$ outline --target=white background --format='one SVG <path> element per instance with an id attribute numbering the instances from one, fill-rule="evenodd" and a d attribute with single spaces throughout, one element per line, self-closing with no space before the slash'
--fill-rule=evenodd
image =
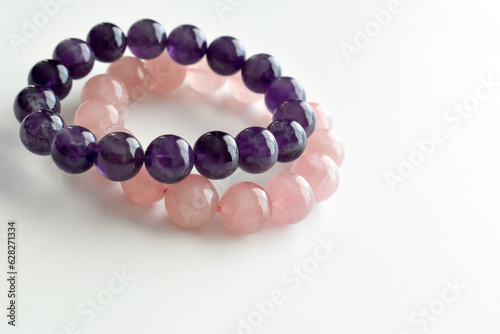
<path id="1" fill-rule="evenodd" d="M 59 6 L 56 14 L 15 52 L 8 38 L 9 32 L 20 35 L 24 17 L 31 21 L 41 8 L 37 1 L 2 1 L 0 28 L 1 33 L 0 198 L 0 333 L 322 333 L 500 333 L 500 275 L 500 162 L 499 158 L 500 86 L 459 124 L 444 120 L 449 108 L 472 99 L 482 77 L 500 81 L 500 23 L 496 3 L 489 0 L 401 0 L 399 13 L 348 60 L 340 49 L 344 42 L 352 45 L 357 31 L 375 23 L 372 12 L 388 8 L 386 0 L 298 1 L 224 0 L 232 10 L 219 15 L 212 0 L 115 1 L 71 0 Z M 218 219 L 199 232 L 181 230 L 170 223 L 160 203 L 155 209 L 139 208 L 127 201 L 118 188 L 106 186 L 87 176 L 66 176 L 56 170 L 49 157 L 35 156 L 24 149 L 18 137 L 18 124 L 12 113 L 12 100 L 23 87 L 32 64 L 51 55 L 56 43 L 67 37 L 85 38 L 91 26 L 106 20 L 126 29 L 140 18 L 152 18 L 162 23 L 168 32 L 180 24 L 191 23 L 203 29 L 210 40 L 220 35 L 232 35 L 244 41 L 248 55 L 265 52 L 279 58 L 285 75 L 294 76 L 306 86 L 309 100 L 322 103 L 331 112 L 334 128 L 344 140 L 347 154 L 341 173 L 341 188 L 331 199 L 317 205 L 305 222 L 285 228 L 268 227 L 258 234 L 240 239 L 224 232 Z M 149 100 L 127 115 L 127 123 L 144 144 L 169 131 L 183 136 L 191 143 L 206 130 L 221 129 L 235 134 L 246 125 L 224 109 L 218 112 L 206 98 L 193 102 L 188 88 L 165 103 Z M 18 327 L 7 326 L 6 251 L 5 233 L 8 219 L 18 220 Z M 401 160 L 418 155 L 416 141 L 428 138 L 438 128 L 447 136 L 414 172 L 391 190 L 385 174 L 397 172 Z M 134 277 L 93 319 L 76 311 L 89 299 L 106 295 L 109 281 L 121 270 Z M 319 240 L 334 239 L 339 248 L 301 280 L 297 290 L 283 276 L 290 278 L 292 266 L 310 262 Z M 80 79 L 62 106 L 64 116 L 70 124 L 84 82 Z M 281 290 L 285 300 L 264 317 L 254 304 Z M 262 184 L 266 179 L 239 173 L 228 181 L 253 180 Z M 455 282 L 463 289 L 454 295 L 446 288 Z M 104 73 L 106 67 L 99 63 L 92 74 Z"/>

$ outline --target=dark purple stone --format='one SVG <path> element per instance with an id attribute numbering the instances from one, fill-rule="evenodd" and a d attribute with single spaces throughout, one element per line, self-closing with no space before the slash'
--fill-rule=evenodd
<path id="1" fill-rule="evenodd" d="M 105 177 L 113 181 L 125 181 L 136 175 L 142 167 L 144 160 L 144 152 L 138 140 L 131 135 L 123 132 L 114 132 L 105 136 L 98 142 L 97 153 L 95 164 L 99 172 Z"/>
<path id="2" fill-rule="evenodd" d="M 275 111 L 273 115 L 273 121 L 282 119 L 286 119 L 293 120 L 299 123 L 304 129 L 308 138 L 314 131 L 316 123 L 316 117 L 313 109 L 307 102 L 299 100 L 290 100 L 281 104 Z"/>
<path id="3" fill-rule="evenodd" d="M 56 134 L 51 146 L 51 156 L 55 164 L 62 170 L 71 174 L 77 174 L 82 173 L 90 169 L 94 164 L 97 153 L 97 139 L 89 130 L 80 126 L 75 125 L 71 126 L 65 127 Z"/>
<path id="4" fill-rule="evenodd" d="M 204 176 L 210 179 L 222 179 L 228 177 L 237 169 L 239 161 L 239 152 L 237 144 L 234 138 L 225 132 L 217 131 L 209 132 L 201 136 L 194 145 L 194 163 L 199 173 Z"/>
<path id="5" fill-rule="evenodd" d="M 20 122 L 33 111 L 43 109 L 48 109 L 60 114 L 60 102 L 55 93 L 48 88 L 37 85 L 30 85 L 21 90 L 15 99 L 13 108 L 16 119 Z"/>
<path id="6" fill-rule="evenodd" d="M 152 59 L 157 57 L 162 53 L 166 46 L 167 42 L 167 36 L 164 27 L 156 21 L 149 19 L 143 19 L 134 23 L 130 28 L 127 34 L 127 42 L 130 50 L 137 58 L 146 59 Z"/>
<path id="7" fill-rule="evenodd" d="M 277 160 L 278 156 L 278 144 L 273 134 L 265 128 L 259 127 L 250 127 L 240 132 L 236 138 L 237 145 L 240 152 L 239 167 L 246 172 L 254 174 L 262 173 L 273 167 Z"/>
<path id="8" fill-rule="evenodd" d="M 300 157 L 304 151 L 307 143 L 307 136 L 302 126 L 297 122 L 293 120 L 277 120 L 268 125 L 268 130 L 273 134 L 276 139 L 279 149 L 278 161 L 284 163 L 293 161 Z"/>
<path id="9" fill-rule="evenodd" d="M 53 140 L 56 135 L 64 126 L 64 122 L 58 114 L 51 110 L 37 110 L 25 117 L 20 126 L 20 137 L 23 144 L 30 152 L 40 155 L 49 155 L 51 150 L 51 145 Z"/>
<path id="10" fill-rule="evenodd" d="M 111 23 L 100 23 L 91 29 L 87 36 L 87 42 L 93 50 L 97 60 L 108 63 L 116 61 L 124 54 L 127 44 L 127 39 L 123 31 L 117 26 Z"/>
<path id="11" fill-rule="evenodd" d="M 273 81 L 269 86 L 266 91 L 265 96 L 265 102 L 268 109 L 272 114 L 275 111 L 277 107 L 281 105 L 283 102 L 294 99 L 301 100 L 306 100 L 306 95 L 304 87 L 294 78 L 288 77 L 282 77 Z"/>
<path id="12" fill-rule="evenodd" d="M 146 150 L 145 155 L 145 166 L 150 175 L 156 180 L 163 183 L 172 184 L 179 182 L 186 178 L 190 173 L 193 167 L 194 159 L 193 151 L 189 144 L 183 139 L 174 135 L 163 135 L 153 140 Z"/>
<path id="13" fill-rule="evenodd" d="M 170 57 L 176 62 L 183 65 L 190 65 L 195 63 L 202 59 L 206 52 L 207 47 L 207 43 L 205 35 L 199 28 L 191 25 L 181 25 L 174 29 L 168 37 L 167 48 Z"/>
<path id="14" fill-rule="evenodd" d="M 61 100 L 65 98 L 69 93 L 72 87 L 72 80 L 69 72 L 67 68 L 56 60 L 48 59 L 47 60 L 43 60 L 35 64 L 28 75 L 28 84 L 33 85 L 37 84 L 51 89 L 57 96 Z"/>
<path id="15" fill-rule="evenodd" d="M 280 64 L 276 58 L 267 54 L 258 54 L 247 59 L 242 68 L 242 77 L 245 84 L 250 90 L 256 93 L 265 93 L 269 85 L 278 78 L 280 78 L 282 73 Z"/>
<path id="16" fill-rule="evenodd" d="M 95 61 L 95 56 L 93 51 L 87 43 L 77 38 L 70 38 L 62 41 L 58 44 L 53 53 L 53 59 L 56 60 L 62 64 L 69 70 L 70 74 L 73 79 L 81 79 L 91 72 Z"/>
<path id="17" fill-rule="evenodd" d="M 242 68 L 245 61 L 246 53 L 243 43 L 234 37 L 224 36 L 216 39 L 211 43 L 206 52 L 208 65 L 216 73 L 223 76 L 229 76 L 235 74 Z"/>

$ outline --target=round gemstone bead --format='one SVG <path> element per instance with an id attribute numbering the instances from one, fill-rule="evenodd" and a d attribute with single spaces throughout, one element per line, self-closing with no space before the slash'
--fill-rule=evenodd
<path id="1" fill-rule="evenodd" d="M 273 114 L 273 120 L 281 120 L 286 119 L 293 120 L 299 123 L 304 129 L 308 138 L 314 132 L 315 128 L 316 120 L 314 112 L 312 108 L 307 102 L 299 100 L 288 100 L 277 107 Z"/>
<path id="2" fill-rule="evenodd" d="M 88 129 L 97 134 L 113 126 L 124 127 L 124 118 L 123 113 L 108 101 L 101 99 L 92 99 L 83 103 L 77 110 L 74 117 L 74 123 Z"/>
<path id="3" fill-rule="evenodd" d="M 105 136 L 111 133 L 116 132 L 123 132 L 128 134 L 132 136 L 134 136 L 134 134 L 129 130 L 123 127 L 119 126 L 112 126 L 108 128 L 97 132 L 94 132 L 95 135 L 98 140 L 102 139 Z"/>
<path id="4" fill-rule="evenodd" d="M 311 153 L 316 152 L 324 154 L 333 159 L 337 166 L 341 166 L 343 162 L 345 154 L 345 151 L 341 140 L 337 134 L 331 130 L 321 129 L 317 129 L 308 139 L 306 148 L 304 152 L 307 153 Z"/>
<path id="5" fill-rule="evenodd" d="M 193 152 L 189 144 L 183 139 L 174 135 L 163 135 L 153 140 L 146 150 L 145 155 L 145 167 L 151 176 L 158 181 L 163 183 L 172 184 L 179 182 L 186 178 L 192 170 L 194 157 Z"/>
<path id="6" fill-rule="evenodd" d="M 325 129 L 330 130 L 332 127 L 332 121 L 330 113 L 321 105 L 317 103 L 308 102 L 313 109 L 315 113 L 316 119 L 316 129 Z"/>
<path id="7" fill-rule="evenodd" d="M 258 54 L 247 59 L 242 68 L 242 76 L 245 84 L 252 92 L 264 94 L 268 87 L 275 79 L 280 78 L 282 73 L 280 64 L 275 57 L 265 54 Z"/>
<path id="8" fill-rule="evenodd" d="M 56 135 L 51 146 L 51 156 L 55 164 L 62 170 L 68 173 L 75 174 L 83 173 L 88 170 L 93 166 L 97 152 L 97 138 L 87 129 L 80 126 L 69 126 L 61 129 Z"/>
<path id="9" fill-rule="evenodd" d="M 69 93 L 72 87 L 72 80 L 69 72 L 67 68 L 56 60 L 48 59 L 47 60 L 43 60 L 35 64 L 28 76 L 28 84 L 33 85 L 37 84 L 50 89 L 55 93 L 60 100 L 64 99 Z"/>
<path id="10" fill-rule="evenodd" d="M 138 140 L 134 137 L 127 133 L 121 132 L 114 132 L 103 137 L 98 143 L 98 152 L 95 164 L 99 172 L 108 179 L 114 181 L 125 181 L 135 176 L 140 170 L 143 164 L 144 158 L 144 152 Z"/>
<path id="11" fill-rule="evenodd" d="M 60 103 L 55 93 L 51 90 L 45 87 L 37 85 L 30 85 L 21 90 L 14 101 L 14 105 L 13 108 L 16 119 L 20 122 L 33 111 L 43 109 L 51 110 L 58 114 L 60 113 Z"/>
<path id="12" fill-rule="evenodd" d="M 211 69 L 217 74 L 227 76 L 235 74 L 242 68 L 245 61 L 246 52 L 243 43 L 234 37 L 224 36 L 216 39 L 211 43 L 206 52 L 207 56 L 207 61 Z"/>
<path id="13" fill-rule="evenodd" d="M 205 35 L 199 28 L 191 25 L 182 25 L 175 28 L 170 34 L 167 44 L 167 49 L 170 56 L 173 60 L 182 65 L 190 65 L 195 63 L 202 59 L 206 52 L 207 47 L 207 43 Z"/>
<path id="14" fill-rule="evenodd" d="M 232 93 L 235 99 L 242 103 L 247 104 L 251 104 L 256 102 L 262 99 L 263 95 L 255 93 L 249 90 L 245 85 L 242 79 L 241 73 L 237 73 L 230 77 L 228 81 L 229 81 L 229 86 Z"/>
<path id="15" fill-rule="evenodd" d="M 226 76 L 221 76 L 215 73 L 210 69 L 208 65 L 205 56 L 202 60 L 195 64 L 188 67 L 187 75 L 186 77 L 189 84 L 195 91 L 206 94 L 213 93 L 217 91 L 222 88 L 228 79 Z"/>
<path id="16" fill-rule="evenodd" d="M 149 174 L 145 168 L 142 168 L 137 175 L 130 179 L 126 181 L 121 182 L 122 189 L 127 197 L 133 201 L 139 204 L 144 205 L 150 205 L 155 203 L 163 199 L 165 192 L 168 186 L 153 179 Z"/>
<path id="17" fill-rule="evenodd" d="M 187 70 L 186 66 L 183 66 L 173 61 L 170 57 L 167 52 L 163 52 L 161 55 L 153 59 L 145 61 L 148 71 L 151 75 L 151 79 L 149 89 L 159 94 L 165 95 L 173 91 L 181 86 L 186 78 Z"/>
<path id="18" fill-rule="evenodd" d="M 287 77 L 282 77 L 273 81 L 268 87 L 265 93 L 265 102 L 268 109 L 272 114 L 280 105 L 286 101 L 295 99 L 300 100 L 306 100 L 306 95 L 304 87 L 294 78 Z"/>
<path id="19" fill-rule="evenodd" d="M 124 84 L 127 89 L 129 96 L 129 100 L 134 101 L 138 101 L 144 99 L 148 92 L 151 81 L 151 76 L 148 71 L 146 65 L 138 58 L 125 56 L 111 64 L 108 68 L 107 73 L 115 76 Z"/>
<path id="20" fill-rule="evenodd" d="M 109 74 L 100 74 L 89 79 L 84 86 L 81 93 L 81 102 L 83 103 L 92 99 L 103 99 L 114 105 L 118 109 L 124 111 L 127 109 L 129 102 L 129 96 L 125 85 L 117 78 Z"/>
<path id="21" fill-rule="evenodd" d="M 273 167 L 277 160 L 278 156 L 278 144 L 273 134 L 267 129 L 260 127 L 250 127 L 238 133 L 236 140 L 240 154 L 239 163 L 239 167 L 246 172 L 255 174 L 258 173 L 262 173 Z"/>
<path id="22" fill-rule="evenodd" d="M 307 140 L 307 136 L 302 126 L 294 120 L 276 120 L 269 125 L 268 129 L 275 137 L 279 148 L 278 161 L 281 162 L 290 162 L 295 160 L 305 151 Z"/>
<path id="23" fill-rule="evenodd" d="M 134 23 L 130 28 L 127 35 L 128 39 L 127 41 L 130 51 L 137 57 L 143 59 L 153 59 L 160 55 L 166 47 L 167 39 L 166 33 L 164 27 L 156 21 L 149 19 L 143 19 Z"/>
<path id="24" fill-rule="evenodd" d="M 117 26 L 111 23 L 100 23 L 91 29 L 87 37 L 87 42 L 93 50 L 97 60 L 108 63 L 116 61 L 122 56 L 125 51 L 127 43 L 127 39 L 123 31 Z"/>
<path id="25" fill-rule="evenodd" d="M 213 131 L 202 135 L 196 142 L 194 146 L 194 163 L 199 173 L 204 176 L 210 179 L 222 179 L 228 177 L 237 169 L 239 161 L 239 152 L 237 144 L 234 138 L 225 132 L 217 131 Z"/>
<path id="26" fill-rule="evenodd" d="M 70 38 L 62 41 L 58 44 L 53 53 L 53 59 L 60 62 L 62 64 L 69 70 L 70 74 L 73 79 L 81 79 L 91 72 L 95 61 L 95 56 L 93 51 L 87 43 L 77 38 Z"/>
<path id="27" fill-rule="evenodd" d="M 25 117 L 20 126 L 20 137 L 23 144 L 30 152 L 40 155 L 49 155 L 51 150 L 51 144 L 58 131 L 64 127 L 64 123 L 62 119 L 58 114 L 51 110 L 37 110 Z"/>

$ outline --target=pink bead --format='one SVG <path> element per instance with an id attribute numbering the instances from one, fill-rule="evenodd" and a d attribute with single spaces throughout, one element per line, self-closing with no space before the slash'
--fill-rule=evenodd
<path id="1" fill-rule="evenodd" d="M 257 94 L 249 90 L 245 85 L 242 78 L 241 72 L 239 72 L 229 78 L 229 86 L 232 93 L 235 99 L 243 103 L 247 104 L 251 104 L 257 102 L 263 98 L 263 94 Z"/>
<path id="2" fill-rule="evenodd" d="M 121 111 L 109 102 L 102 99 L 93 99 L 85 102 L 77 109 L 74 118 L 74 124 L 76 124 L 85 127 L 94 133 L 99 133 L 113 126 L 123 127 L 124 123 L 124 117 Z"/>
<path id="3" fill-rule="evenodd" d="M 263 225 L 270 220 L 271 210 L 269 200 L 266 192 L 262 187 L 250 182 L 243 182 L 234 185 L 229 188 L 222 197 L 220 203 L 220 216 L 223 223 L 228 230 L 233 233 L 239 235 L 246 235 L 255 233 L 262 229 Z"/>
<path id="4" fill-rule="evenodd" d="M 345 153 L 343 145 L 338 135 L 334 132 L 330 130 L 322 129 L 316 129 L 312 135 L 307 139 L 307 143 L 306 148 L 303 154 L 311 153 L 316 152 L 324 154 L 328 156 L 336 162 L 337 166 L 341 166 L 343 162 Z"/>
<path id="5" fill-rule="evenodd" d="M 195 174 L 191 174 L 185 179 L 177 184 L 170 185 L 165 195 L 165 205 L 169 216 L 176 225 L 187 228 L 197 228 L 207 223 L 215 216 L 219 202 L 219 195 L 214 185 L 206 178 L 200 175 Z"/>
<path id="6" fill-rule="evenodd" d="M 188 66 L 187 73 L 187 80 L 192 88 L 198 92 L 207 94 L 215 92 L 222 88 L 228 79 L 226 76 L 221 76 L 212 71 L 208 65 L 205 57 L 197 63 L 193 65 Z"/>
<path id="7" fill-rule="evenodd" d="M 317 103 L 309 102 L 310 105 L 313 109 L 315 113 L 316 119 L 316 130 L 319 129 L 325 129 L 330 130 L 332 127 L 332 122 L 330 113 L 322 106 Z"/>
<path id="8" fill-rule="evenodd" d="M 82 103 L 88 100 L 96 98 L 100 98 L 105 100 L 116 106 L 119 110 L 126 110 L 129 102 L 129 96 L 125 85 L 117 78 L 108 74 L 102 74 L 91 78 L 85 84 L 81 93 L 81 101 Z"/>
<path id="9" fill-rule="evenodd" d="M 187 68 L 173 61 L 166 51 L 161 54 L 161 55 L 153 59 L 145 61 L 146 66 L 152 78 L 149 87 L 149 89 L 157 93 L 165 95 L 173 91 L 181 86 L 186 78 Z"/>
<path id="10" fill-rule="evenodd" d="M 141 60 L 134 57 L 125 56 L 110 64 L 106 73 L 113 75 L 121 80 L 127 89 L 130 101 L 135 101 L 142 100 L 147 94 L 151 80 L 151 76 L 147 70 L 146 65 Z"/>
<path id="11" fill-rule="evenodd" d="M 293 173 L 283 173 L 276 176 L 269 181 L 265 187 L 267 193 L 272 205 L 271 221 L 284 225 L 297 223 L 306 218 L 313 208 L 314 202 L 314 194 L 312 189 L 308 182 L 301 176 Z"/>
<path id="12" fill-rule="evenodd" d="M 318 153 L 309 153 L 301 156 L 293 165 L 290 172 L 301 175 L 310 185 L 313 191 L 316 202 L 324 201 L 334 194 L 338 187 L 339 183 L 339 177 L 338 168 L 334 161 L 324 154 Z"/>
<path id="13" fill-rule="evenodd" d="M 106 129 L 98 131 L 99 132 L 94 132 L 94 134 L 98 140 L 110 133 L 117 132 L 124 132 L 129 134 L 133 136 L 135 136 L 131 131 L 123 127 L 117 126 L 113 126 Z"/>
<path id="14" fill-rule="evenodd" d="M 139 204 L 144 205 L 149 205 L 157 202 L 163 199 L 167 185 L 159 182 L 152 178 L 147 171 L 145 167 L 143 167 L 136 176 L 129 180 L 121 182 L 121 186 L 125 194 L 133 201 Z"/>

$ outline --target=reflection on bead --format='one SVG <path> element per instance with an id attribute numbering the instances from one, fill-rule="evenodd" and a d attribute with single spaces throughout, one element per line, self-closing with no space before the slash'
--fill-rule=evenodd
<path id="1" fill-rule="evenodd" d="M 62 128 L 56 135 L 51 146 L 51 156 L 55 164 L 62 170 L 68 173 L 75 174 L 83 173 L 88 170 L 93 166 L 97 152 L 97 139 L 89 130 L 83 127 L 74 125 Z"/>
<path id="2" fill-rule="evenodd" d="M 95 59 L 94 52 L 86 42 L 76 38 L 69 38 L 60 42 L 55 49 L 53 53 L 53 59 L 60 62 L 62 64 L 69 70 L 70 74 L 73 79 L 81 79 L 90 73 L 94 65 Z"/>
<path id="3" fill-rule="evenodd" d="M 166 47 L 167 41 L 166 33 L 164 27 L 156 21 L 149 19 L 143 19 L 134 23 L 130 28 L 127 35 L 128 40 L 127 41 L 130 51 L 137 57 L 143 59 L 152 59 L 158 57 Z"/>
<path id="4" fill-rule="evenodd" d="M 227 177 L 234 173 L 238 166 L 239 162 L 239 151 L 235 139 L 227 133 L 220 131 L 212 131 L 201 136 L 194 145 L 194 161 L 196 168 L 200 174 L 210 179 L 222 179 Z"/>
<path id="5" fill-rule="evenodd" d="M 335 161 L 336 165 L 340 167 L 344 161 L 345 151 L 342 142 L 337 134 L 331 130 L 321 129 L 317 129 L 308 139 L 306 149 L 304 154 L 316 152 L 324 154 L 328 156 Z"/>
<path id="6" fill-rule="evenodd" d="M 161 55 L 154 59 L 145 61 L 146 66 L 151 76 L 151 80 L 149 89 L 160 94 L 165 95 L 173 91 L 181 86 L 186 78 L 187 70 L 186 66 L 179 65 L 170 58 L 165 51 Z"/>
<path id="7" fill-rule="evenodd" d="M 113 126 L 124 127 L 124 118 L 123 113 L 108 101 L 101 99 L 92 99 L 83 103 L 77 110 L 74 117 L 74 124 L 82 126 L 88 129 L 94 133 L 100 133 L 104 130 Z"/>
<path id="8" fill-rule="evenodd" d="M 29 85 L 22 90 L 17 96 L 14 102 L 14 113 L 17 120 L 21 123 L 25 117 L 35 110 L 46 109 L 51 110 L 60 115 L 60 104 L 59 100 L 53 91 L 45 87 L 37 85 Z"/>
<path id="9" fill-rule="evenodd" d="M 107 73 L 115 76 L 121 80 L 127 89 L 130 101 L 135 101 L 142 100 L 147 94 L 151 80 L 151 76 L 147 70 L 146 65 L 139 59 L 132 57 L 125 56 L 111 64 L 108 68 Z"/>
<path id="10" fill-rule="evenodd" d="M 308 137 L 311 136 L 315 129 L 316 121 L 314 111 L 308 103 L 304 101 L 293 99 L 295 100 L 288 100 L 283 103 L 274 111 L 273 116 L 273 120 L 290 119 L 295 121 L 299 123 L 304 129 Z"/>
<path id="11" fill-rule="evenodd" d="M 127 39 L 123 31 L 116 25 L 109 23 L 100 23 L 92 28 L 88 34 L 87 39 L 87 43 L 90 45 L 94 52 L 96 59 L 102 62 L 113 62 L 119 59 L 125 51 L 127 43 Z"/>
<path id="12" fill-rule="evenodd" d="M 245 62 L 241 71 L 244 83 L 252 92 L 264 94 L 271 83 L 278 78 L 280 78 L 282 73 L 280 64 L 275 57 L 265 54 L 258 54 L 251 57 Z"/>
<path id="13" fill-rule="evenodd" d="M 55 93 L 60 100 L 64 99 L 69 93 L 72 87 L 72 80 L 68 69 L 63 65 L 55 60 L 49 59 L 47 60 L 43 60 L 35 64 L 28 75 L 28 84 L 33 85 L 37 84 L 50 89 Z"/>
<path id="14" fill-rule="evenodd" d="M 237 143 L 240 154 L 239 163 L 239 167 L 246 172 L 255 174 L 258 173 L 262 173 L 273 167 L 277 160 L 278 156 L 278 145 L 274 136 L 269 130 L 261 127 L 250 127 L 240 132 L 235 139 Z"/>
<path id="15" fill-rule="evenodd" d="M 265 101 L 269 111 L 272 113 L 283 103 L 286 101 L 295 99 L 306 101 L 306 93 L 304 88 L 295 78 L 287 77 L 280 77 L 272 82 L 268 87 L 265 93 Z"/>
<path id="16" fill-rule="evenodd" d="M 81 93 L 81 101 L 82 103 L 88 100 L 98 98 L 106 100 L 118 108 L 119 110 L 124 111 L 127 109 L 129 102 L 129 96 L 125 85 L 115 76 L 108 74 L 102 74 L 93 77 L 86 82 Z"/>
<path id="17" fill-rule="evenodd" d="M 182 25 L 177 27 L 170 33 L 167 44 L 167 49 L 170 56 L 174 61 L 182 65 L 191 65 L 196 63 L 202 59 L 206 53 L 207 45 L 205 34 L 197 27 L 190 25 Z"/>
<path id="18" fill-rule="evenodd" d="M 62 119 L 58 114 L 51 110 L 37 110 L 25 117 L 20 126 L 20 137 L 23 144 L 30 152 L 40 155 L 49 155 L 51 150 L 51 145 L 54 138 L 58 131 L 64 127 L 64 123 Z"/>
<path id="19" fill-rule="evenodd" d="M 220 75 L 227 76 L 235 74 L 242 68 L 245 61 L 246 52 L 242 42 L 233 37 L 227 36 L 216 38 L 209 46 L 206 53 L 207 57 L 207 61 L 211 69 L 216 73 Z"/>

